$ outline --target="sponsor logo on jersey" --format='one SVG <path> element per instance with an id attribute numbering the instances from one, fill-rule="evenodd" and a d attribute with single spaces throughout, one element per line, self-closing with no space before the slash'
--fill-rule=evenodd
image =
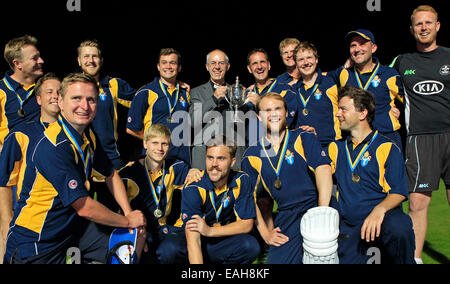
<path id="1" fill-rule="evenodd" d="M 416 93 L 423 95 L 432 95 L 441 93 L 444 89 L 444 84 L 440 82 L 436 81 L 428 80 L 430 81 L 423 81 L 416 84 L 413 89 Z"/>
<path id="2" fill-rule="evenodd" d="M 415 71 L 417 70 L 406 70 L 404 74 L 405 75 L 415 75 Z"/>

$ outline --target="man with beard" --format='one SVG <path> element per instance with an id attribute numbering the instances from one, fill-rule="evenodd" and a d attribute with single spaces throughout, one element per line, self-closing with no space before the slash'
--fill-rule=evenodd
<path id="1" fill-rule="evenodd" d="M 136 90 L 131 87 L 127 82 L 119 78 L 115 78 L 107 76 L 101 77 L 101 69 L 103 65 L 103 60 L 102 51 L 99 44 L 96 40 L 86 40 L 81 42 L 77 50 L 78 54 L 77 61 L 83 73 L 88 74 L 94 77 L 98 83 L 100 91 L 97 113 L 92 123 L 93 130 L 99 136 L 102 146 L 113 164 L 115 169 L 118 170 L 125 166 L 125 162 L 121 159 L 120 154 L 117 148 L 118 130 L 118 117 L 117 104 L 120 104 L 129 109 Z"/>
<path id="2" fill-rule="evenodd" d="M 411 16 L 411 25 L 410 30 L 415 39 L 417 52 L 400 55 L 393 64 L 394 68 L 398 70 L 405 86 L 406 100 L 406 112 L 407 138 L 405 147 L 406 165 L 410 197 L 410 209 L 409 214 L 413 221 L 416 238 L 416 248 L 415 257 L 417 263 L 422 263 L 421 257 L 428 224 L 428 210 L 431 200 L 432 192 L 438 190 L 440 179 L 443 179 L 447 193 L 447 198 L 450 203 L 450 59 L 450 49 L 437 45 L 437 34 L 440 29 L 440 24 L 436 10 L 432 6 L 425 5 L 417 7 Z"/>
<path id="3" fill-rule="evenodd" d="M 189 260 L 191 264 L 216 263 L 223 264 L 251 264 L 256 258 L 260 251 L 257 239 L 248 233 L 253 229 L 255 214 L 255 206 L 252 193 L 253 185 L 245 172 L 238 172 L 231 169 L 236 161 L 235 155 L 236 149 L 236 144 L 221 134 L 207 142 L 206 163 L 206 172 L 201 181 L 188 184 L 183 190 L 182 203 L 182 217 L 185 228 Z"/>
<path id="4" fill-rule="evenodd" d="M 0 151 L 7 134 L 13 127 L 23 122 L 33 120 L 39 117 L 40 113 L 40 108 L 36 100 L 34 92 L 35 81 L 43 74 L 42 66 L 44 62 L 37 47 L 37 38 L 28 35 L 12 39 L 5 45 L 4 56 L 11 69 L 7 71 L 4 77 L 0 82 Z"/>
<path id="5" fill-rule="evenodd" d="M 318 206 L 328 206 L 331 200 L 332 188 L 332 180 L 330 162 L 314 133 L 301 130 L 288 130 L 286 120 L 288 116 L 286 103 L 280 95 L 275 93 L 269 93 L 262 97 L 257 106 L 258 118 L 262 123 L 267 131 L 266 136 L 246 151 L 242 164 L 242 170 L 249 174 L 251 180 L 255 185 L 256 190 L 261 183 L 263 189 L 277 202 L 279 212 L 274 222 L 271 215 L 266 221 L 261 214 L 260 208 L 256 207 L 257 221 L 257 228 L 262 237 L 269 247 L 267 263 L 278 264 L 297 264 L 302 263 L 303 251 L 302 245 L 303 241 L 299 228 L 302 217 L 308 209 Z"/>

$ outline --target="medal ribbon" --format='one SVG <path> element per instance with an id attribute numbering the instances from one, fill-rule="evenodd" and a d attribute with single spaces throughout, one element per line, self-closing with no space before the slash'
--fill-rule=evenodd
<path id="1" fill-rule="evenodd" d="M 147 158 L 146 156 L 144 163 L 146 171 L 147 178 L 150 185 L 152 194 L 155 202 L 158 208 L 159 208 L 160 198 L 162 190 L 164 185 L 163 182 L 165 178 L 166 173 L 165 172 L 165 163 L 164 161 L 162 167 L 163 171 L 163 175 L 161 179 L 158 184 L 159 189 L 160 187 L 159 191 L 156 190 L 154 186 L 150 175 L 149 174 L 150 171 L 149 170 L 147 164 Z"/>
<path id="2" fill-rule="evenodd" d="M 371 140 L 367 143 L 365 145 L 361 150 L 356 159 L 355 162 L 352 162 L 350 154 L 348 147 L 348 143 L 345 143 L 348 162 L 352 173 L 355 169 L 357 165 L 358 165 L 364 154 L 367 150 L 378 135 L 378 131 L 376 131 Z"/>
<path id="3" fill-rule="evenodd" d="M 90 157 L 89 142 L 87 148 L 87 153 L 86 158 L 83 151 L 81 147 L 76 140 L 72 133 L 67 126 L 63 121 L 59 115 L 58 120 L 62 126 L 63 130 L 70 141 L 75 147 L 80 155 L 81 156 L 85 171 L 86 177 L 87 180 L 89 176 L 90 161 Z"/>
<path id="4" fill-rule="evenodd" d="M 179 93 L 180 88 L 178 82 L 176 88 L 177 90 L 175 100 L 173 107 L 172 106 L 170 99 L 171 95 L 169 96 L 168 92 L 165 87 L 161 80 L 159 80 L 159 83 L 162 90 L 167 100 L 168 105 L 170 114 L 169 113 L 169 117 L 171 116 L 175 108 L 178 101 Z"/>
<path id="5" fill-rule="evenodd" d="M 277 81 L 276 79 L 271 79 L 274 81 L 272 82 L 270 87 L 266 93 L 267 93 L 271 92 L 275 85 L 276 85 Z M 259 96 L 260 94 L 256 85 L 256 84 L 255 82 L 254 88 L 254 92 L 258 94 Z"/>
<path id="6" fill-rule="evenodd" d="M 282 147 L 282 151 L 276 168 L 274 166 L 265 148 L 264 141 L 264 137 L 261 138 L 261 140 L 262 148 L 267 158 L 277 177 L 279 177 L 279 175 L 284 159 L 285 154 L 287 149 L 288 142 L 290 135 L 289 130 L 286 130 L 286 135 L 284 143 Z"/>
<path id="7" fill-rule="evenodd" d="M 317 89 L 319 84 L 317 82 L 314 86 L 313 90 L 312 91 L 309 95 L 306 101 L 305 100 L 302 95 L 299 87 L 298 92 L 300 96 L 301 100 L 301 101 L 304 107 L 306 108 L 307 105 L 310 99 L 311 95 L 315 94 L 314 93 Z M 306 91 L 306 88 L 305 89 Z"/>
<path id="8" fill-rule="evenodd" d="M 17 92 L 13 89 L 8 80 L 7 80 L 5 76 L 4 79 L 3 79 L 8 88 L 15 93 L 18 100 L 19 101 L 20 109 L 22 109 L 22 106 L 24 102 L 25 101 L 30 97 L 34 90 L 34 88 L 28 92 L 25 99 L 23 101 L 22 99 Z"/>
<path id="9" fill-rule="evenodd" d="M 367 90 L 370 85 L 370 84 L 373 80 L 377 74 L 378 71 L 380 66 L 380 63 L 378 62 L 376 67 L 374 71 L 372 73 L 369 79 L 364 87 L 363 88 L 362 83 L 360 79 L 360 78 L 355 66 L 354 70 L 355 75 L 359 88 L 366 90 Z"/>
<path id="10" fill-rule="evenodd" d="M 217 210 L 216 208 L 214 194 L 214 190 L 210 190 L 209 193 L 211 202 L 214 209 L 216 218 L 216 222 L 219 223 L 219 217 L 222 211 L 224 202 L 223 203 L 224 197 L 225 199 L 228 195 L 229 189 L 227 186 L 226 192 L 223 198 L 222 199 L 220 207 Z"/>

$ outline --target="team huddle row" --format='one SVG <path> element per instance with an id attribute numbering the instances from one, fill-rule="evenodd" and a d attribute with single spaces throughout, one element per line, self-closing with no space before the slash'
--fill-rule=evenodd
<path id="1" fill-rule="evenodd" d="M 384 263 L 418 263 L 425 237 L 414 217 L 413 195 L 425 196 L 438 187 L 440 177 L 450 189 L 450 174 L 435 169 L 430 173 L 414 172 L 417 163 L 436 164 L 435 159 L 443 159 L 444 169 L 450 157 L 438 153 L 450 144 L 426 141 L 450 140 L 449 103 L 449 67 L 450 51 L 435 44 L 439 25 L 436 12 L 430 6 L 419 6 L 412 15 L 412 27 L 419 52 L 399 56 L 393 64 L 394 68 L 382 65 L 373 55 L 377 49 L 374 34 L 362 28 L 348 33 L 344 41 L 349 45 L 350 59 L 346 65 L 330 72 L 322 72 L 318 67 L 318 52 L 313 44 L 289 38 L 280 42 L 280 52 L 287 72 L 275 78 L 269 77 L 270 62 L 264 49 L 253 49 L 248 53 L 247 66 L 256 83 L 246 89 L 245 101 L 237 107 L 246 119 L 235 122 L 235 110 L 229 96 L 230 86 L 224 79 L 230 65 L 227 54 L 217 49 L 207 55 L 206 68 L 210 75 L 209 82 L 194 88 L 177 80 L 181 56 L 175 49 L 161 49 L 157 65 L 159 76 L 136 92 L 125 80 L 100 75 L 103 62 L 100 45 L 94 40 L 83 41 L 78 48 L 78 62 L 82 72 L 70 74 L 61 80 L 52 73 L 42 74 L 43 63 L 34 37 L 26 36 L 10 40 L 5 47 L 5 57 L 11 68 L 0 83 L 0 142 L 3 148 L 0 157 L 1 247 L 5 263 L 65 263 L 71 247 L 80 250 L 84 262 L 120 263 L 252 263 L 268 249 L 266 263 L 368 263 L 370 249 L 378 248 Z M 117 149 L 117 103 L 129 108 L 125 132 L 142 140 L 142 150 L 134 161 L 126 161 Z M 402 144 L 401 129 L 402 107 L 405 97 L 408 101 L 406 121 L 408 134 L 407 144 Z M 420 92 L 435 89 L 420 85 L 433 80 L 445 86 L 438 92 L 426 95 Z M 191 126 L 194 134 L 193 143 L 180 143 Z M 409 215 L 403 213 L 402 202 L 409 198 L 412 204 Z M 413 155 L 418 158 L 405 166 L 405 156 Z M 193 124 L 186 127 L 180 113 Z M 430 113 L 421 114 L 423 106 L 430 107 Z"/>

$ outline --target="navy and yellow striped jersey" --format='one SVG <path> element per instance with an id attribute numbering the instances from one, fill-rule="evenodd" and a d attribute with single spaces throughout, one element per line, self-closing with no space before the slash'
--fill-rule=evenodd
<path id="1" fill-rule="evenodd" d="M 365 219 L 375 206 L 385 199 L 387 195 L 393 193 L 402 195 L 408 198 L 408 189 L 403 156 L 400 150 L 392 141 L 376 131 L 374 131 L 358 145 L 354 145 L 349 136 L 345 141 L 332 142 L 328 147 L 328 154 L 332 161 L 332 169 L 337 181 L 338 193 L 338 202 L 341 214 L 349 223 L 357 222 Z M 356 182 L 352 180 L 352 167 L 354 167 L 353 174 L 358 176 L 360 180 Z"/>
<path id="2" fill-rule="evenodd" d="M 298 115 L 303 117 L 303 121 L 304 125 L 309 125 L 315 128 L 319 140 L 324 147 L 333 141 L 341 139 L 342 137 L 338 118 L 336 116 L 338 109 L 338 90 L 337 86 L 331 78 L 322 75 L 321 69 L 318 69 L 318 76 L 315 82 L 312 86 L 306 86 L 301 79 L 292 87 L 297 90 L 297 99 L 299 108 Z M 298 124 L 297 123 L 296 128 L 302 125 Z"/>
<path id="3" fill-rule="evenodd" d="M 326 164 L 330 164 L 330 161 L 323 150 L 321 145 L 314 133 L 304 131 L 298 129 L 287 131 L 277 153 L 265 137 L 255 145 L 249 147 L 245 153 L 242 162 L 242 170 L 248 173 L 252 181 L 256 184 L 255 192 L 261 182 L 262 186 L 277 203 L 279 210 L 287 209 L 295 207 L 303 207 L 305 211 L 312 207 L 317 206 L 317 189 L 311 176 L 317 167 Z M 278 171 L 278 177 L 282 187 L 278 190 L 275 186 L 277 179 L 277 175 L 276 171 Z"/>
<path id="4" fill-rule="evenodd" d="M 375 114 L 375 118 L 372 127 L 383 133 L 389 133 L 399 130 L 401 126 L 399 121 L 390 112 L 391 108 L 395 105 L 395 98 L 402 102 L 403 102 L 404 92 L 403 87 L 399 73 L 395 69 L 380 64 L 378 59 L 374 58 L 375 66 L 372 70 L 361 74 L 355 69 L 357 68 L 348 69 L 341 67 L 334 71 L 328 72 L 327 76 L 331 77 L 339 87 L 347 86 L 347 85 L 359 88 L 366 88 L 366 90 L 373 94 L 376 103 Z"/>
<path id="5" fill-rule="evenodd" d="M 105 176 L 109 176 L 113 170 L 112 165 L 97 140 L 93 131 L 88 128 L 82 135 L 78 134 L 61 115 L 57 122 L 50 124 L 36 144 L 25 172 L 22 190 L 16 207 L 8 236 L 7 249 L 7 255 L 11 255 L 17 249 L 21 250 L 19 254 L 22 258 L 37 255 L 53 249 L 59 244 L 70 237 L 83 220 L 70 205 L 78 199 L 89 195 L 88 189 L 87 176 L 91 176 L 93 167 Z M 81 154 L 75 144 L 81 147 Z M 12 247 L 9 243 L 13 243 L 17 247 Z"/>
<path id="6" fill-rule="evenodd" d="M 19 125 L 9 132 L 4 141 L 4 145 L 1 153 L 0 154 L 0 186 L 6 187 L 7 186 L 17 186 L 16 199 L 17 200 L 20 194 L 22 187 L 27 162 L 31 157 L 32 151 L 34 150 L 34 146 L 42 135 L 45 129 L 49 125 L 37 120 L 25 122 Z"/>
<path id="7" fill-rule="evenodd" d="M 126 164 L 120 159 L 120 155 L 118 151 L 116 142 L 118 137 L 117 124 L 118 119 L 117 104 L 120 104 L 128 108 L 129 108 L 136 92 L 128 83 L 121 79 L 108 77 L 103 77 L 99 83 L 100 92 L 97 107 L 97 112 L 95 118 L 92 123 L 93 130 L 98 136 L 103 147 L 114 166 L 118 170 Z"/>
<path id="8" fill-rule="evenodd" d="M 40 107 L 37 102 L 34 92 L 34 83 L 26 88 L 10 77 L 13 73 L 12 71 L 8 71 L 0 82 L 0 144 L 3 144 L 5 138 L 9 131 L 17 125 L 25 121 L 30 121 L 40 117 Z M 25 117 L 21 117 L 18 112 L 22 107 L 24 116 Z"/>
<path id="9" fill-rule="evenodd" d="M 140 210 L 144 213 L 148 226 L 148 231 L 152 231 L 163 225 L 170 225 L 179 227 L 182 225 L 181 216 L 181 192 L 184 185 L 184 182 L 189 170 L 189 166 L 184 161 L 169 159 L 165 161 L 162 168 L 157 175 L 153 176 L 148 172 L 145 165 L 145 160 L 136 161 L 120 170 L 119 173 L 126 187 L 129 201 L 132 208 Z M 154 214 L 158 207 L 161 211 L 161 217 L 156 217 Z"/>
<path id="10" fill-rule="evenodd" d="M 132 102 L 128 115 L 127 128 L 136 132 L 141 131 L 145 131 L 149 126 L 157 123 L 165 125 L 172 131 L 177 127 L 186 122 L 178 116 L 188 115 L 190 100 L 189 94 L 186 89 L 182 88 L 177 84 L 177 88 L 170 89 L 157 77 L 150 83 L 141 88 L 136 94 Z M 168 158 L 173 158 L 180 159 L 190 164 L 190 154 L 188 146 L 172 146 L 168 154 Z M 172 145 L 175 140 L 182 140 L 186 138 L 180 133 L 179 137 L 172 137 Z M 169 123 L 170 116 L 172 118 Z"/>
<path id="11" fill-rule="evenodd" d="M 205 171 L 201 181 L 197 182 L 188 183 L 183 190 L 182 203 L 182 216 L 184 224 L 190 220 L 195 214 L 205 218 L 205 222 L 210 226 L 225 225 L 240 220 L 252 219 L 256 218 L 255 204 L 252 193 L 253 185 L 250 180 L 248 174 L 239 171 L 231 170 L 229 175 L 227 185 L 217 190 Z"/>

